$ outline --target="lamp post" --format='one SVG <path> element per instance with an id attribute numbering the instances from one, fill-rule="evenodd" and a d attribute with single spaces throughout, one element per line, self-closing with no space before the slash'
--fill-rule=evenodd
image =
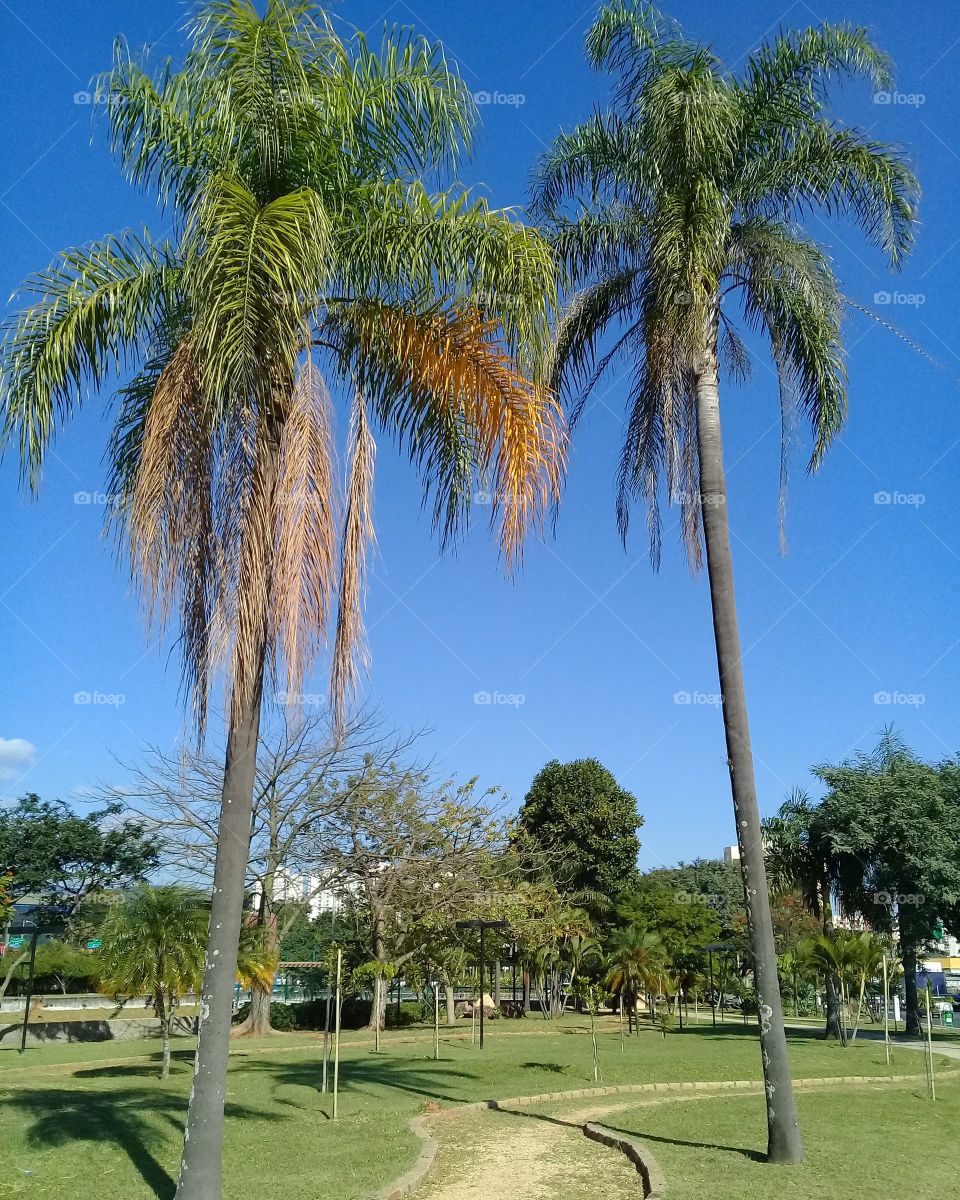
<path id="1" fill-rule="evenodd" d="M 479 1017 L 479 1048 L 483 1050 L 484 1040 L 484 992 L 486 960 L 485 955 L 485 933 L 487 929 L 508 929 L 508 922 L 504 920 L 497 921 L 489 920 L 476 919 L 457 922 L 456 927 L 460 929 L 479 929 L 479 974 L 480 978 Z"/>
<path id="2" fill-rule="evenodd" d="M 32 999 L 35 970 L 35 961 L 38 939 L 41 934 L 54 934 L 62 931 L 62 925 L 58 923 L 38 924 L 28 917 L 22 917 L 10 923 L 9 932 L 11 936 L 29 935 L 31 939 L 27 986 L 20 1042 L 18 1053 L 24 1054 L 26 1046 L 30 1008 Z"/>

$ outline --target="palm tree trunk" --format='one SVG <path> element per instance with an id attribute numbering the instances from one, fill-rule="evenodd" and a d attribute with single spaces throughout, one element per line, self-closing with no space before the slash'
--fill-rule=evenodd
<path id="1" fill-rule="evenodd" d="M 221 1192 L 222 1132 L 234 985 L 248 855 L 263 676 L 262 654 L 260 673 L 245 704 L 233 712 L 228 739 L 205 968 L 201 996 L 199 1033 L 193 1084 L 187 1118 L 183 1156 L 175 1200 L 219 1200 Z"/>
<path id="2" fill-rule="evenodd" d="M 734 589 L 720 421 L 716 341 L 714 332 L 696 378 L 698 440 L 702 513 L 726 742 L 758 1002 L 761 1050 L 765 1084 L 768 1130 L 768 1160 L 777 1163 L 802 1162 L 803 1155 L 785 1035 L 759 813 L 751 748 Z"/>

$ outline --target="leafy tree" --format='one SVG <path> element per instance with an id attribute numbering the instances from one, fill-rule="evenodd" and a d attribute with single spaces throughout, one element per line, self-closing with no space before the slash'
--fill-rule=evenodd
<path id="1" fill-rule="evenodd" d="M 720 935 L 720 923 L 716 911 L 699 896 L 692 893 L 676 892 L 660 885 L 655 876 L 647 875 L 642 878 L 634 889 L 623 898 L 617 910 L 618 917 L 623 924 L 648 931 L 656 936 L 668 960 L 676 967 L 685 958 L 695 954 Z"/>
<path id="2" fill-rule="evenodd" d="M 111 803 L 85 815 L 76 814 L 64 801 L 45 801 L 31 792 L 11 807 L 0 811 L 0 865 L 9 879 L 4 892 L 11 903 L 29 896 L 43 907 L 54 908 L 65 922 L 75 917 L 84 901 L 92 895 L 141 880 L 159 865 L 158 840 L 140 820 L 119 820 L 124 810 L 120 803 Z"/>
<path id="3" fill-rule="evenodd" d="M 606 961 L 607 970 L 604 982 L 610 992 L 621 1000 L 628 1012 L 628 1031 L 631 1032 L 636 1019 L 637 1000 L 643 992 L 659 992 L 659 982 L 667 966 L 667 958 L 661 942 L 656 934 L 643 927 L 628 925 L 614 930 L 608 941 Z"/>
<path id="4" fill-rule="evenodd" d="M 689 863 L 680 862 L 676 867 L 656 868 L 645 873 L 644 878 L 687 899 L 700 898 L 709 907 L 715 911 L 722 931 L 730 931 L 734 926 L 736 918 L 744 912 L 743 878 L 739 866 L 719 859 L 696 859 Z"/>
<path id="5" fill-rule="evenodd" d="M 96 954 L 63 941 L 52 939 L 38 944 L 36 955 L 34 973 L 36 990 L 44 990 L 44 985 L 49 984 L 66 994 L 69 987 L 89 988 L 95 985 L 99 969 L 99 958 Z"/>
<path id="6" fill-rule="evenodd" d="M 842 763 L 816 767 L 814 773 L 829 789 L 817 811 L 817 820 L 829 842 L 836 865 L 837 886 L 846 909 L 862 914 L 874 930 L 897 934 L 904 974 L 907 1031 L 922 1032 L 916 982 L 918 958 L 934 938 L 938 926 L 960 936 L 960 759 L 932 765 L 919 761 L 892 730 L 887 729 L 876 750 Z"/>
<path id="7" fill-rule="evenodd" d="M 536 774 L 518 815 L 519 842 L 543 853 L 560 887 L 582 894 L 596 893 L 602 901 L 612 902 L 634 880 L 639 843 L 637 832 L 643 823 L 635 797 L 619 785 L 613 775 L 595 759 L 583 759 L 564 764 L 554 759 Z M 586 905 L 596 913 L 597 903 Z"/>
<path id="8" fill-rule="evenodd" d="M 276 669 L 295 698 L 325 632 L 335 627 L 331 688 L 338 714 L 354 690 L 361 661 L 364 566 L 370 541 L 376 429 L 395 441 L 418 468 L 442 537 L 452 537 L 468 519 L 472 473 L 489 471 L 505 557 L 514 564 L 525 532 L 557 495 L 563 425 L 551 393 L 535 379 L 555 292 L 553 257 L 543 238 L 457 189 L 435 195 L 421 181 L 445 173 L 468 146 L 475 112 L 469 92 L 437 48 L 407 32 L 388 32 L 379 53 L 359 33 L 344 42 L 325 13 L 306 0 L 269 0 L 262 15 L 251 0 L 205 0 L 190 25 L 191 47 L 181 68 L 167 61 L 153 75 L 118 42 L 113 68 L 97 86 L 115 152 L 128 179 L 156 196 L 173 231 L 169 240 L 120 233 L 65 253 L 26 283 L 27 300 L 4 341 L 0 430 L 19 445 L 23 473 L 36 489 L 49 442 L 85 394 L 107 388 L 120 365 L 134 367 L 133 380 L 119 390 L 109 451 L 111 510 L 136 578 L 160 624 L 177 613 L 185 679 L 202 730 L 211 679 L 223 670 L 229 695 L 227 750 L 200 1033 L 177 1200 L 213 1200 L 221 1194 L 223 1109 L 233 988 L 262 696 Z M 327 381 L 351 396 L 346 501 L 339 529 Z"/>
<path id="9" fill-rule="evenodd" d="M 704 45 L 687 40 L 645 0 L 607 0 L 587 36 L 588 60 L 614 74 L 613 106 L 559 137 L 540 165 L 535 207 L 555 227 L 555 243 L 576 291 L 557 330 L 552 382 L 570 400 L 573 424 L 592 388 L 612 364 L 626 361 L 633 370 L 624 443 L 618 468 L 617 516 L 625 538 L 633 499 L 646 502 L 653 564 L 659 565 L 661 491 L 680 506 L 680 524 L 690 563 L 699 568 L 706 548 L 727 755 L 750 921 L 753 961 L 760 1007 L 770 1017 L 761 1023 L 770 1162 L 796 1162 L 802 1156 L 779 993 L 737 621 L 719 406 L 721 364 L 742 378 L 751 358 L 736 326 L 737 317 L 769 339 L 785 429 L 795 408 L 810 422 L 813 434 L 812 468 L 818 465 L 845 418 L 846 386 L 841 325 L 844 302 L 828 256 L 802 226 L 813 211 L 847 217 L 897 266 L 911 245 L 917 182 L 899 152 L 829 114 L 827 83 L 843 76 L 865 76 L 873 88 L 889 86 L 890 65 L 861 28 L 829 26 L 782 34 L 750 53 L 735 75 Z"/>
<path id="10" fill-rule="evenodd" d="M 781 806 L 776 815 L 763 821 L 764 850 L 774 902 L 778 896 L 798 892 L 812 916 L 819 924 L 822 935 L 828 939 L 834 934 L 834 921 L 832 897 L 837 883 L 837 865 L 831 838 L 823 820 L 824 815 L 802 790 L 796 788 Z M 825 977 L 826 1011 L 825 1037 L 842 1039 L 845 1033 L 841 1024 L 840 1001 L 835 974 L 828 972 Z"/>

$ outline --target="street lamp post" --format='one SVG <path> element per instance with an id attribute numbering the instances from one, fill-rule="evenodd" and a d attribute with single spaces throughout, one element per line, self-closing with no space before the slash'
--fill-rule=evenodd
<path id="1" fill-rule="evenodd" d="M 457 922 L 456 927 L 460 929 L 479 929 L 479 975 L 480 979 L 479 1016 L 479 1048 L 483 1050 L 484 1040 L 484 994 L 486 961 L 485 952 L 485 933 L 487 929 L 498 929 L 502 930 L 508 928 L 508 922 L 504 920 L 497 921 L 489 920 L 476 919 Z"/>

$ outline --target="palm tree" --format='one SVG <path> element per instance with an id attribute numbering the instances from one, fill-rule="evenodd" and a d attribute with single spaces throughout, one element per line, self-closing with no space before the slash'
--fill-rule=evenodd
<path id="1" fill-rule="evenodd" d="M 659 989 L 659 982 L 666 967 L 666 960 L 662 944 L 656 935 L 633 923 L 615 931 L 609 942 L 606 956 L 607 970 L 604 982 L 610 992 L 623 1001 L 628 1013 L 628 1032 L 632 1032 L 636 1019 L 636 1003 L 642 992 L 653 993 Z"/>
<path id="2" fill-rule="evenodd" d="M 151 886 L 143 884 L 121 904 L 112 906 L 102 929 L 99 962 L 101 990 L 126 997 L 148 994 L 160 1023 L 162 1042 L 162 1079 L 169 1078 L 171 1025 L 184 994 L 198 991 L 202 981 L 210 906 L 201 894 L 178 885 Z M 259 928 L 248 924 L 242 930 L 238 952 L 237 977 L 245 987 L 261 985 L 272 977 L 277 963 L 265 950 Z"/>
<path id="3" fill-rule="evenodd" d="M 446 541 L 463 528 L 477 471 L 492 481 L 492 507 L 507 565 L 517 562 L 524 532 L 553 501 L 563 453 L 562 422 L 551 395 L 531 373 L 547 341 L 554 275 L 551 250 L 540 236 L 460 191 L 431 192 L 422 181 L 447 170 L 468 146 L 475 112 L 469 92 L 438 49 L 406 32 L 389 32 L 379 53 L 360 34 L 344 42 L 308 0 L 269 0 L 262 18 L 252 0 L 208 0 L 191 25 L 191 48 L 181 70 L 168 63 L 151 75 L 119 42 L 113 67 L 96 89 L 121 166 L 132 183 L 154 193 L 173 221 L 168 241 L 125 232 L 65 253 L 26 283 L 28 300 L 3 342 L 0 427 L 19 445 L 24 477 L 35 490 L 51 439 L 86 392 L 105 390 L 128 365 L 135 373 L 120 390 L 110 447 L 112 514 L 151 612 L 162 625 L 177 611 L 185 679 L 202 732 L 212 678 L 224 676 L 229 700 L 226 762 L 198 1047 L 177 1198 L 215 1200 L 220 1194 L 223 1107 L 233 988 L 262 696 L 282 670 L 288 695 L 295 696 L 327 631 L 333 631 L 331 686 L 335 712 L 343 712 L 364 659 L 362 629 L 365 552 L 371 541 L 375 431 L 394 441 L 420 471 L 436 525 Z M 327 384 L 351 396 L 345 501 L 339 517 Z"/>
<path id="4" fill-rule="evenodd" d="M 858 996 L 851 1041 L 856 1040 L 863 1009 L 863 1003 L 867 983 L 877 979 L 889 950 L 889 940 L 869 931 L 863 931 L 857 935 L 852 945 L 852 965 L 855 977 L 855 983 L 858 988 Z"/>
<path id="5" fill-rule="evenodd" d="M 848 1042 L 847 1019 L 849 1013 L 849 994 L 851 986 L 858 977 L 860 956 L 859 935 L 847 929 L 837 929 L 828 934 L 820 934 L 810 939 L 802 950 L 807 963 L 827 980 L 832 978 L 840 1000 L 840 1043 L 845 1046 Z"/>
<path id="6" fill-rule="evenodd" d="M 826 83 L 835 76 L 864 75 L 876 86 L 886 86 L 890 66 L 862 29 L 828 26 L 779 36 L 747 57 L 743 71 L 734 75 L 704 46 L 687 41 L 643 0 L 608 0 L 586 38 L 590 64 L 616 75 L 612 108 L 560 137 L 541 163 L 535 194 L 538 211 L 556 227 L 555 241 L 576 293 L 557 330 L 551 381 L 571 401 L 573 424 L 595 383 L 614 362 L 633 365 L 626 434 L 618 472 L 618 520 L 625 537 L 633 498 L 646 501 L 653 563 L 658 565 L 660 482 L 665 479 L 667 500 L 679 503 L 682 534 L 694 568 L 706 550 L 726 741 L 761 1017 L 760 1039 L 766 1086 L 769 1161 L 794 1162 L 802 1157 L 777 977 L 735 605 L 719 405 L 720 363 L 725 360 L 735 377 L 747 373 L 750 356 L 734 322 L 737 301 L 747 326 L 769 337 L 785 421 L 796 407 L 813 425 L 815 468 L 844 420 L 846 395 L 841 328 L 843 301 L 828 257 L 800 225 L 811 210 L 848 217 L 897 265 L 910 247 L 916 179 L 895 151 L 830 118 L 826 109 Z M 600 352 L 600 338 L 612 330 L 615 340 Z"/>
<path id="7" fill-rule="evenodd" d="M 143 885 L 122 904 L 112 907 L 104 924 L 100 957 L 100 989 L 114 995 L 132 996 L 146 994 L 150 997 L 160 1025 L 162 1041 L 162 1079 L 168 1078 L 170 1066 L 170 1029 L 176 1010 L 185 994 L 198 991 L 202 981 L 208 917 L 201 895 L 176 885 L 154 887 Z"/>
<path id="8" fill-rule="evenodd" d="M 795 890 L 799 891 L 808 910 L 820 923 L 823 935 L 829 938 L 834 932 L 834 922 L 832 898 L 837 882 L 836 862 L 831 843 L 817 821 L 817 809 L 806 792 L 796 788 L 781 806 L 776 815 L 762 822 L 766 866 L 770 885 L 775 895 Z M 825 1037 L 841 1039 L 842 1034 L 838 995 L 833 974 L 828 974 L 825 979 L 826 1013 Z"/>

